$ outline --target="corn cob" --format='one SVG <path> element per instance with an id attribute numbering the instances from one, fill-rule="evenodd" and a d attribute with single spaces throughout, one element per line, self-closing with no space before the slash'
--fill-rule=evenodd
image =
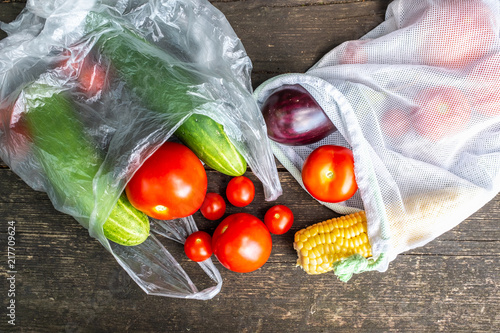
<path id="1" fill-rule="evenodd" d="M 311 274 L 319 274 L 334 270 L 334 263 L 355 254 L 359 254 L 367 258 L 371 256 L 371 246 L 368 239 L 367 232 L 367 222 L 365 212 L 360 212 L 336 218 L 317 223 L 299 231 L 295 234 L 294 247 L 298 255 L 297 265 L 303 268 L 306 273 Z"/>

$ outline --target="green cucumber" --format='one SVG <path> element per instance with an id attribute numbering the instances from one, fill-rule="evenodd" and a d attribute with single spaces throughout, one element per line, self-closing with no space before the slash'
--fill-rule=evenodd
<path id="1" fill-rule="evenodd" d="M 90 216 L 94 208 L 93 180 L 102 162 L 99 152 L 94 149 L 91 141 L 84 131 L 82 124 L 76 117 L 75 111 L 70 100 L 50 86 L 34 82 L 25 89 L 24 96 L 26 103 L 27 111 L 24 115 L 33 145 L 34 152 L 51 186 L 51 196 L 58 204 L 73 209 L 69 212 L 75 216 Z M 134 208 L 123 193 L 103 226 L 104 235 L 110 240 L 118 244 L 130 246 L 142 243 L 149 235 L 149 221 L 146 215 Z"/>
<path id="2" fill-rule="evenodd" d="M 111 28 L 111 23 L 103 14 L 95 13 L 90 13 L 88 19 L 87 26 L 93 28 L 100 27 L 106 27 L 97 43 L 102 54 L 109 59 L 114 69 L 131 90 L 138 96 L 147 108 L 155 112 L 167 114 L 172 121 L 177 122 L 181 120 L 190 112 L 206 103 L 205 98 L 194 96 L 191 92 L 190 86 L 202 83 L 199 78 L 184 68 L 180 61 L 165 52 L 124 27 L 119 30 Z M 178 127 L 174 134 L 200 158 L 208 166 L 218 171 L 231 176 L 240 176 L 246 171 L 247 165 L 245 160 L 232 143 L 224 131 L 223 126 L 207 116 L 191 115 L 183 124 Z"/>
<path id="3" fill-rule="evenodd" d="M 132 206 L 125 194 L 122 194 L 110 214 L 103 226 L 104 235 L 110 240 L 118 244 L 130 246 L 142 243 L 149 236 L 150 226 L 148 217 L 143 213 Z"/>
<path id="4" fill-rule="evenodd" d="M 229 139 L 223 130 L 223 126 L 217 123 L 214 125 L 214 121 L 210 118 L 204 115 L 194 114 L 176 131 L 176 136 L 198 156 L 203 161 L 212 168 L 230 176 L 241 176 L 246 170 L 246 163 L 243 158 L 237 159 L 236 156 L 241 156 L 233 145 L 228 145 Z M 203 145 L 189 143 L 205 142 Z M 214 126 L 219 126 L 219 130 L 214 130 Z M 225 147 L 220 155 L 221 146 Z"/>

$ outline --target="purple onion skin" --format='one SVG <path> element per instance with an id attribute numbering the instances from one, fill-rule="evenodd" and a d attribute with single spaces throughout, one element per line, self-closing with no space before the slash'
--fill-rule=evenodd
<path id="1" fill-rule="evenodd" d="M 264 103 L 262 107 L 263 116 L 267 127 L 268 137 L 272 140 L 285 145 L 294 146 L 312 144 L 324 138 L 335 131 L 336 128 L 326 115 L 323 110 L 308 92 L 300 85 L 296 84 L 294 85 L 284 85 L 272 93 Z"/>

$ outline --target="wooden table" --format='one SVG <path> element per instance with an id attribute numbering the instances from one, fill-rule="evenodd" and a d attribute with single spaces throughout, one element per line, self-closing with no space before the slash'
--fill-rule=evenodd
<path id="1" fill-rule="evenodd" d="M 23 183 L 5 164 L 0 163 L 0 224 L 2 260 L 0 267 L 2 300 L 6 297 L 8 288 L 6 271 L 7 263 L 6 234 L 9 221 L 16 221 L 16 330 L 6 324 L 6 301 L 2 302 L 0 331 L 39 332 L 335 332 L 435 332 L 487 332 L 500 331 L 500 253 L 499 249 L 500 195 L 458 226 L 424 247 L 400 255 L 385 273 L 369 272 L 356 276 L 348 283 L 339 282 L 333 274 L 309 276 L 295 266 L 296 254 L 292 247 L 293 235 L 298 229 L 336 215 L 306 195 L 284 168 L 278 168 L 284 194 L 274 203 L 287 204 L 295 213 L 296 221 L 291 231 L 283 236 L 273 236 L 274 246 L 269 262 L 257 271 L 244 275 L 228 271 L 216 262 L 224 281 L 221 293 L 208 302 L 147 296 L 120 267 L 109 253 L 72 218 L 55 211 L 45 193 L 36 192 Z M 225 14 L 242 40 L 254 64 L 253 78 L 254 88 L 269 77 L 288 72 L 304 72 L 329 50 L 346 40 L 357 39 L 383 21 L 388 0 L 359 1 L 279 0 L 213 0 L 213 4 Z M 258 186 L 255 201 L 249 206 L 240 210 L 229 206 L 228 213 L 246 211 L 262 218 L 266 209 L 275 204 L 264 201 L 262 189 Z M 23 9 L 24 3 L 0 3 L 0 20 L 10 22 Z M 209 171 L 209 190 L 222 193 L 230 177 Z M 191 265 L 183 255 L 181 245 L 171 241 L 169 248 L 183 266 Z M 200 229 L 212 232 L 216 225 L 205 221 L 197 212 L 196 217 Z M 203 273 L 193 273 L 193 280 L 203 283 Z M 247 175 L 257 183 L 250 170 Z"/>

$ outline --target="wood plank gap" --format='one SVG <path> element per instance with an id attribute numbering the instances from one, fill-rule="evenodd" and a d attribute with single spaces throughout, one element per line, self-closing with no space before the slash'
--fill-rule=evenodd
<path id="1" fill-rule="evenodd" d="M 252 74 L 270 74 L 277 75 L 281 74 L 288 73 L 290 72 L 282 71 L 284 72 L 278 71 L 272 71 L 258 70 L 254 70 L 253 69 Z"/>
<path id="2" fill-rule="evenodd" d="M 334 5 L 341 4 L 360 3 L 364 3 L 373 2 L 379 0 L 351 0 L 337 1 L 333 0 L 333 1 L 310 2 L 297 4 L 293 5 L 294 4 L 290 4 L 264 5 L 260 8 L 289 8 L 300 7 L 317 6 Z M 222 0 L 220 1 L 214 0 L 209 2 L 213 3 L 211 4 L 218 3 L 236 3 L 247 2 L 244 0 Z"/>
<path id="3" fill-rule="evenodd" d="M 466 255 L 462 254 L 458 254 L 438 253 L 402 253 L 397 256 L 418 257 L 444 257 L 465 258 L 474 258 L 478 257 L 485 258 L 496 258 L 500 257 L 499 255 L 491 254 L 476 254 L 478 255 L 472 254 Z"/>

